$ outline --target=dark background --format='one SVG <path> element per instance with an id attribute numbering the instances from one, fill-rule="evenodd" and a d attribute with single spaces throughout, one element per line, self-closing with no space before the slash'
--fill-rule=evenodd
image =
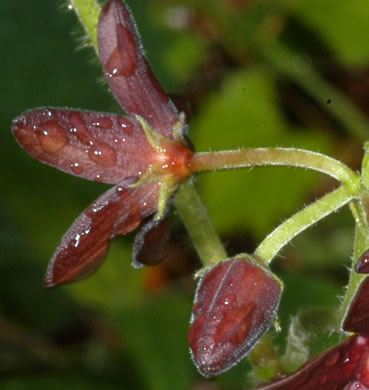
<path id="1" fill-rule="evenodd" d="M 83 32 L 73 11 L 68 10 L 66 2 L 43 0 L 0 0 L 0 70 L 1 74 L 0 159 L 0 389 L 146 389 L 150 390 L 183 389 L 239 389 L 248 387 L 248 363 L 244 363 L 210 384 L 197 374 L 190 360 L 186 339 L 195 284 L 191 275 L 199 266 L 199 261 L 176 213 L 172 214 L 173 235 L 168 259 L 161 266 L 135 271 L 130 265 L 132 236 L 115 240 L 103 267 L 86 281 L 50 290 L 42 289 L 42 278 L 48 262 L 61 237 L 79 213 L 107 187 L 69 176 L 32 159 L 16 143 L 10 131 L 12 118 L 27 109 L 45 106 L 67 107 L 120 112 L 103 81 L 100 67 L 93 50 L 84 46 Z M 167 91 L 186 96 L 193 108 L 190 135 L 198 151 L 261 146 L 296 146 L 331 154 L 359 171 L 363 143 L 369 136 L 367 117 L 369 110 L 369 10 L 367 0 L 138 0 L 129 3 L 135 16 L 149 60 Z M 259 242 L 282 221 L 304 205 L 334 188 L 337 184 L 317 173 L 285 168 L 261 168 L 202 175 L 196 182 L 210 215 L 230 254 L 253 251 Z M 304 233 L 285 249 L 274 269 L 287 285 L 280 312 L 283 331 L 281 336 L 273 336 L 282 352 L 290 318 L 304 308 L 326 305 L 336 307 L 346 281 L 353 241 L 353 221 L 346 208 Z M 362 115 L 362 120 L 353 118 L 338 103 L 342 97 Z"/>

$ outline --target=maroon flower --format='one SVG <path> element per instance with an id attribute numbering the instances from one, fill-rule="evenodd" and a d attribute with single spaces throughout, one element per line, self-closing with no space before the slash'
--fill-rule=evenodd
<path id="1" fill-rule="evenodd" d="M 105 257 L 111 239 L 118 235 L 123 235 L 137 228 L 143 220 L 148 220 L 136 237 L 134 249 L 134 265 L 138 266 L 143 263 L 155 264 L 160 260 L 164 252 L 164 245 L 160 238 L 168 236 L 165 218 L 167 201 L 181 182 L 191 174 L 190 165 L 192 154 L 184 139 L 187 130 L 184 120 L 184 114 L 179 112 L 160 86 L 152 72 L 144 55 L 140 39 L 130 12 L 121 0 L 109 0 L 100 16 L 98 28 L 98 40 L 100 57 L 105 77 L 116 99 L 128 115 L 124 116 L 114 114 L 75 110 L 46 108 L 28 111 L 19 115 L 13 122 L 12 130 L 19 144 L 35 158 L 68 173 L 88 179 L 116 185 L 101 196 L 81 214 L 66 233 L 51 260 L 45 278 L 45 285 L 49 287 L 83 278 L 95 271 Z"/>
<path id="2" fill-rule="evenodd" d="M 262 386 L 256 388 L 260 390 L 361 390 L 368 389 L 369 383 L 369 337 L 357 335 L 346 340 L 341 344 L 323 353 L 305 365 L 295 373 L 278 381 Z"/>
<path id="3" fill-rule="evenodd" d="M 283 285 L 255 258 L 245 255 L 241 257 L 232 258 L 217 264 L 202 276 L 199 282 L 193 306 L 189 339 L 192 357 L 195 364 L 200 373 L 206 377 L 215 376 L 229 369 L 240 361 L 256 344 L 260 338 L 270 327 L 276 315 L 280 300 Z"/>
<path id="4" fill-rule="evenodd" d="M 343 330 L 350 332 L 355 332 L 356 334 L 338 345 L 323 353 L 311 361 L 307 363 L 295 373 L 287 377 L 272 383 L 256 388 L 262 390 L 369 390 L 369 384 L 369 278 L 366 278 L 360 285 L 347 313 L 343 325 Z"/>

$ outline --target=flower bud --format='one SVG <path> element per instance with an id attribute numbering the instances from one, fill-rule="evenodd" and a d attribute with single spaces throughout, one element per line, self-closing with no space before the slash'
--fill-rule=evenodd
<path id="1" fill-rule="evenodd" d="M 254 257 L 246 255 L 241 255 L 221 262 L 214 266 L 201 277 L 196 293 L 193 307 L 189 337 L 189 341 L 192 358 L 199 372 L 206 377 L 215 376 L 229 369 L 240 361 L 256 344 L 262 335 L 267 332 L 276 316 L 283 288 L 281 282 Z"/>

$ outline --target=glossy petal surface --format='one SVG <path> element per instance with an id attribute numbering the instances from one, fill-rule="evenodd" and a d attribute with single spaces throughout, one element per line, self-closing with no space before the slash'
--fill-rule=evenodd
<path id="1" fill-rule="evenodd" d="M 310 362 L 305 365 L 295 373 L 283 379 L 264 386 L 256 387 L 260 390 L 355 390 L 365 390 L 369 385 L 369 338 L 357 335 L 352 337 L 341 344 L 325 352 Z"/>
<path id="2" fill-rule="evenodd" d="M 347 314 L 343 325 L 343 329 L 350 332 L 355 332 L 361 335 L 369 336 L 369 278 L 367 277 L 360 285 L 355 297 L 351 303 L 350 308 Z"/>
<path id="3" fill-rule="evenodd" d="M 50 287 L 63 283 L 79 280 L 91 274 L 99 267 L 107 252 L 111 239 L 118 235 L 123 235 L 137 228 L 141 221 L 156 211 L 159 191 L 159 185 L 155 183 L 132 189 L 128 187 L 125 182 L 114 187 L 102 195 L 79 216 L 64 236 L 49 265 L 45 278 L 45 286 Z"/>
<path id="4" fill-rule="evenodd" d="M 217 264 L 200 279 L 193 307 L 189 340 L 192 356 L 195 364 L 201 374 L 207 377 L 215 376 L 229 369 L 240 361 L 255 345 L 259 339 L 270 327 L 276 315 L 282 291 L 280 283 L 263 268 L 259 265 L 247 259 L 234 258 Z"/>
<path id="5" fill-rule="evenodd" d="M 154 158 L 156 152 L 149 143 L 140 125 L 136 120 L 112 114 L 84 111 L 53 109 L 44 109 L 27 111 L 18 116 L 13 122 L 12 130 L 17 140 L 22 147 L 35 158 L 49 165 L 71 174 L 92 180 L 115 184 L 128 177 L 138 177 L 144 173 Z"/>
<path id="6" fill-rule="evenodd" d="M 170 237 L 170 233 L 168 220 L 164 217 L 159 220 L 156 219 L 156 215 L 154 215 L 140 229 L 135 238 L 133 252 L 133 260 L 132 265 L 136 268 L 140 268 L 145 265 L 157 265 L 164 259 L 168 252 L 168 244 Z"/>
<path id="7" fill-rule="evenodd" d="M 140 115 L 147 120 L 151 127 L 165 136 L 171 138 L 173 125 L 178 122 L 178 114 L 174 105 L 164 92 L 152 72 L 144 55 L 138 32 L 130 12 L 125 4 L 120 0 L 110 0 L 104 8 L 100 16 L 98 28 L 98 39 L 100 56 L 106 79 L 114 95 L 120 104 L 127 113 Z"/>

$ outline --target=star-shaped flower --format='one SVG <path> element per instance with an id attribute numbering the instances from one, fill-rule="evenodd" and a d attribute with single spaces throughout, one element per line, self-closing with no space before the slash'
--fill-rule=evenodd
<path id="1" fill-rule="evenodd" d="M 168 226 L 165 217 L 168 200 L 182 181 L 191 175 L 190 165 L 192 153 L 185 141 L 186 127 L 184 114 L 179 112 L 160 86 L 147 62 L 132 15 L 121 0 L 109 0 L 101 13 L 98 26 L 98 43 L 100 57 L 105 77 L 116 99 L 128 115 L 124 116 L 113 114 L 67 109 L 46 108 L 28 111 L 19 115 L 13 122 L 12 130 L 19 144 L 35 158 L 62 171 L 91 180 L 112 184 L 116 185 L 103 194 L 80 215 L 63 237 L 50 262 L 45 278 L 45 286 L 50 287 L 63 283 L 75 281 L 87 276 L 96 270 L 106 255 L 110 242 L 115 236 L 129 233 L 146 220 L 134 242 L 133 265 L 154 264 L 162 259 L 165 240 L 168 236 Z"/>

